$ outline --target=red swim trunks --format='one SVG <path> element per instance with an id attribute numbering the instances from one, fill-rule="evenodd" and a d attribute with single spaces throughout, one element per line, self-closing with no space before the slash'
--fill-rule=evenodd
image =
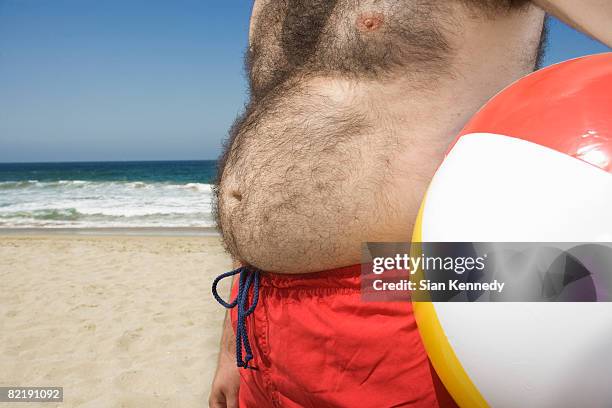
<path id="1" fill-rule="evenodd" d="M 241 381 L 238 405 L 243 408 L 280 407 L 446 407 L 454 404 L 433 372 L 420 338 L 410 302 L 362 302 L 360 295 L 360 265 L 349 267 L 317 273 L 298 275 L 285 275 L 261 273 L 258 303 L 253 314 L 246 319 L 248 336 L 253 352 L 253 359 L 249 364 L 257 369 L 240 369 Z M 237 312 L 235 307 L 231 312 L 232 322 L 236 331 Z M 236 296 L 238 278 L 232 296 Z"/>

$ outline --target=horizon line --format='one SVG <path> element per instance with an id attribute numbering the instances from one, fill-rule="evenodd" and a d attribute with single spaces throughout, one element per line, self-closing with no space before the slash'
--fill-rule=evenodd
<path id="1" fill-rule="evenodd" d="M 219 159 L 159 159 L 133 160 L 127 159 L 129 160 L 70 160 L 48 161 L 0 161 L 0 165 L 5 164 L 55 164 L 78 163 L 143 163 L 150 162 L 148 163 L 161 162 L 185 162 L 208 161 L 216 161 Z"/>

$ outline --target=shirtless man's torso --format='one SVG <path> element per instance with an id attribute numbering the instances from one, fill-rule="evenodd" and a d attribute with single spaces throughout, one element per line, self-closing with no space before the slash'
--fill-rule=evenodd
<path id="1" fill-rule="evenodd" d="M 273 273 L 300 273 L 320 271 L 359 263 L 362 241 L 408 241 L 420 200 L 450 141 L 483 103 L 508 84 L 534 70 L 540 53 L 544 12 L 526 1 L 464 0 L 391 0 L 379 1 L 335 0 L 258 0 L 254 5 L 247 62 L 251 99 L 244 114 L 235 122 L 223 157 L 217 192 L 218 224 L 229 252 L 240 262 Z"/>
<path id="2" fill-rule="evenodd" d="M 250 291 L 246 284 L 241 301 L 259 301 L 248 318 L 232 309 L 231 320 L 239 334 L 232 340 L 232 324 L 226 320 L 218 368 L 210 400 L 212 407 L 257 406 L 296 407 L 351 406 L 369 407 L 390 406 L 433 407 L 450 403 L 431 370 L 409 302 L 362 302 L 359 291 L 361 243 L 371 241 L 409 241 L 413 224 L 423 194 L 449 143 L 474 113 L 499 90 L 535 69 L 540 56 L 545 13 L 525 0 L 258 0 L 253 7 L 247 63 L 251 101 L 233 126 L 220 164 L 216 209 L 218 225 L 227 248 L 236 261 L 249 267 L 236 270 L 262 279 Z M 237 379 L 236 361 L 257 370 L 241 369 Z"/>

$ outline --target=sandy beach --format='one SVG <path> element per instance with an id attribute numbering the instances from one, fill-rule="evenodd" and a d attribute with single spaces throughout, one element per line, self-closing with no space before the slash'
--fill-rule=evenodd
<path id="1" fill-rule="evenodd" d="M 201 407 L 207 405 L 208 392 L 215 366 L 224 311 L 211 296 L 210 287 L 214 276 L 230 268 L 230 259 L 224 252 L 217 236 L 167 236 L 44 234 L 0 234 L 0 386 L 64 386 L 63 404 L 43 403 L 44 407 Z"/>

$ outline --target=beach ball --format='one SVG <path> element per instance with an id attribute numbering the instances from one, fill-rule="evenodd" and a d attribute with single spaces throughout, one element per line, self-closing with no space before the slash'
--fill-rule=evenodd
<path id="1" fill-rule="evenodd" d="M 413 242 L 612 242 L 612 52 L 567 61 L 535 72 L 512 84 L 489 101 L 468 123 L 455 140 L 432 180 L 423 201 L 413 234 Z M 596 302 L 528 302 L 478 303 L 413 302 L 414 310 L 425 347 L 435 370 L 458 405 L 462 407 L 612 407 L 612 303 Z"/>

